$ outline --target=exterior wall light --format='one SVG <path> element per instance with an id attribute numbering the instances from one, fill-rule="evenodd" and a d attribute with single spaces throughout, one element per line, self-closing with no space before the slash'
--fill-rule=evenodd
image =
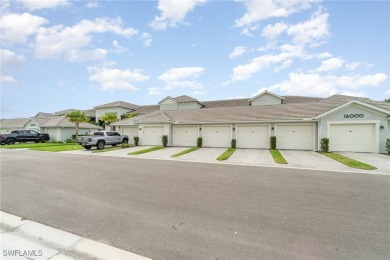
<path id="1" fill-rule="evenodd" d="M 233 131 L 235 131 L 235 128 L 233 126 Z"/>
<path id="2" fill-rule="evenodd" d="M 383 131 L 384 127 L 383 124 L 382 126 L 381 124 L 380 129 L 382 129 Z"/>
<path id="3" fill-rule="evenodd" d="M 274 127 L 271 127 L 271 130 L 274 130 Z"/>
<path id="4" fill-rule="evenodd" d="M 142 130 L 140 127 L 139 130 Z"/>
<path id="5" fill-rule="evenodd" d="M 199 130 L 201 131 L 202 129 L 200 126 Z"/>

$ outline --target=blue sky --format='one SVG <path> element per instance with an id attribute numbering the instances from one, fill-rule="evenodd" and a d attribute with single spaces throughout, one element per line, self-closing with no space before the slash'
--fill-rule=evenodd
<path id="1" fill-rule="evenodd" d="M 275 0 L 253 1 L 208 1 L 204 0 L 176 1 L 76 1 L 61 0 L 41 1 L 22 0 L 3 1 L 1 8 L 1 118 L 8 118 L 33 116 L 38 112 L 53 112 L 69 108 L 86 109 L 102 104 L 119 100 L 141 105 L 155 104 L 166 96 L 190 95 L 200 100 L 209 100 L 250 97 L 267 89 L 279 95 L 297 95 L 325 97 L 334 94 L 364 96 L 378 101 L 390 96 L 390 1 L 287 1 Z"/>

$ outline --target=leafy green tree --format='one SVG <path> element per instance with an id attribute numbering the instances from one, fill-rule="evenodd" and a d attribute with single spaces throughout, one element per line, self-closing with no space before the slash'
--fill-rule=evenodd
<path id="1" fill-rule="evenodd" d="M 109 126 L 113 123 L 117 121 L 118 121 L 117 114 L 113 112 L 108 112 L 106 113 L 100 117 L 100 119 L 104 124 L 105 126 Z"/>
<path id="2" fill-rule="evenodd" d="M 125 119 L 134 117 L 137 115 L 133 112 L 129 114 L 126 114 L 123 116 Z"/>
<path id="3" fill-rule="evenodd" d="M 386 98 L 388 99 L 384 99 L 384 101 L 390 103 L 390 98 Z"/>
<path id="4" fill-rule="evenodd" d="M 82 111 L 78 110 L 76 110 L 74 111 L 68 112 L 66 115 L 66 117 L 70 122 L 75 123 L 76 133 L 75 132 L 76 137 L 76 141 L 77 140 L 80 123 L 87 122 L 91 121 L 90 120 L 86 115 L 86 113 Z"/>

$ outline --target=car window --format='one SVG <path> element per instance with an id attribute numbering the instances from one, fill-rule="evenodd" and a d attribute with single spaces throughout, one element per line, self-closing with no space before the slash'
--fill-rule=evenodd
<path id="1" fill-rule="evenodd" d="M 94 135 L 99 136 L 104 136 L 104 133 L 102 132 L 95 132 Z"/>
<path id="2" fill-rule="evenodd" d="M 27 131 L 23 130 L 19 130 L 21 131 L 18 131 L 20 135 L 24 135 L 28 134 Z"/>
<path id="3" fill-rule="evenodd" d="M 30 135 L 37 135 L 39 134 L 35 131 L 30 131 L 32 130 L 28 131 Z"/>
<path id="4" fill-rule="evenodd" d="M 113 136 L 120 136 L 120 134 L 116 132 L 115 133 L 114 131 Z"/>

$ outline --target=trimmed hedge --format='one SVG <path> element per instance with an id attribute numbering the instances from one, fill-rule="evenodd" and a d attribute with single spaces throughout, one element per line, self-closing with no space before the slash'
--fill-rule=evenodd
<path id="1" fill-rule="evenodd" d="M 271 136 L 270 139 L 270 149 L 276 149 L 276 136 Z"/>
<path id="2" fill-rule="evenodd" d="M 320 142 L 320 146 L 321 152 L 329 152 L 329 138 L 322 138 Z"/>
<path id="3" fill-rule="evenodd" d="M 139 137 L 138 136 L 134 136 L 133 140 L 134 138 L 134 145 L 137 146 L 138 146 L 139 142 Z"/>
<path id="4" fill-rule="evenodd" d="M 203 143 L 202 138 L 203 137 L 199 137 L 197 140 L 197 147 L 201 148 Z"/>
<path id="5" fill-rule="evenodd" d="M 390 155 L 390 139 L 387 139 L 386 144 L 386 150 Z"/>
<path id="6" fill-rule="evenodd" d="M 236 139 L 232 139 L 231 144 L 231 148 L 236 148 Z"/>
<path id="7" fill-rule="evenodd" d="M 162 135 L 161 140 L 162 138 L 162 141 L 163 147 L 167 147 L 168 141 L 168 136 L 166 135 Z"/>

